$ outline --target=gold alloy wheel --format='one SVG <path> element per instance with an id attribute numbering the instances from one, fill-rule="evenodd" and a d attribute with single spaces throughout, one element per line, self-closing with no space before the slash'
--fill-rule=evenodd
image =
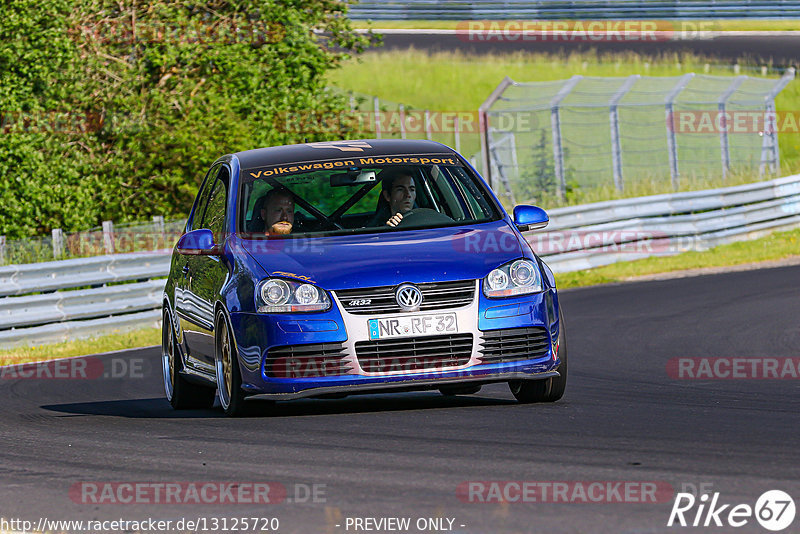
<path id="1" fill-rule="evenodd" d="M 226 322 L 223 320 L 221 330 L 221 358 L 222 362 L 224 383 L 228 399 L 230 399 L 230 394 L 233 389 L 233 378 L 231 358 L 230 341 Z"/>
<path id="2" fill-rule="evenodd" d="M 165 392 L 168 400 L 171 400 L 174 393 L 173 379 L 173 375 L 175 363 L 175 354 L 174 339 L 172 331 L 171 324 L 168 317 L 165 313 L 163 320 L 164 338 L 162 349 L 162 365 L 164 380 Z"/>

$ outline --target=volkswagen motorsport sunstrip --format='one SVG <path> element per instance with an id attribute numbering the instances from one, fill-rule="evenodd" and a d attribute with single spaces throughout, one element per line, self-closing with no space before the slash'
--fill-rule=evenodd
<path id="1" fill-rule="evenodd" d="M 536 255 L 520 232 L 547 226 L 547 213 L 536 207 L 519 205 L 510 218 L 484 181 L 462 156 L 440 143 L 413 140 L 363 140 L 304 144 L 257 149 L 224 156 L 215 161 L 206 175 L 172 257 L 163 299 L 162 365 L 166 397 L 175 409 L 213 407 L 216 390 L 223 411 L 238 416 L 252 399 L 288 400 L 309 397 L 334 397 L 352 394 L 437 389 L 447 395 L 475 393 L 487 383 L 507 382 L 519 402 L 551 402 L 562 398 L 568 377 L 565 335 L 553 273 Z"/>

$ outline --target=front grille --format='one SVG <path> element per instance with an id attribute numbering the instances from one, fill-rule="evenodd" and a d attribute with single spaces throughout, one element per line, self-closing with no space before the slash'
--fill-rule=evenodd
<path id="1" fill-rule="evenodd" d="M 448 335 L 355 342 L 355 348 L 357 357 L 362 369 L 369 373 L 400 371 L 417 371 L 461 366 L 467 364 L 471 358 L 473 338 L 472 334 L 453 334 Z"/>
<path id="2" fill-rule="evenodd" d="M 547 355 L 549 346 L 549 337 L 546 329 L 541 327 L 532 327 L 497 330 L 484 332 L 480 343 L 481 363 L 494 363 L 539 358 Z"/>
<path id="3" fill-rule="evenodd" d="M 382 286 L 377 287 L 337 291 L 336 294 L 347 312 L 354 314 L 398 313 L 403 311 L 398 305 L 395 299 L 395 290 L 398 286 Z M 475 286 L 475 280 L 443 282 L 416 284 L 423 296 L 423 300 L 419 310 L 435 310 L 461 307 L 471 304 L 474 298 Z"/>
<path id="4" fill-rule="evenodd" d="M 314 344 L 281 346 L 270 349 L 266 365 L 266 375 L 275 378 L 304 378 L 347 374 L 352 368 L 350 362 L 343 360 L 346 355 L 343 343 L 324 343 Z"/>

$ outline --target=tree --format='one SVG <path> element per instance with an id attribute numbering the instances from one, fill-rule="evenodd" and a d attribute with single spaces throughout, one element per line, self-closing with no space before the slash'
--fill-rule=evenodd
<path id="1" fill-rule="evenodd" d="M 0 234 L 15 236 L 44 232 L 57 226 L 69 231 L 93 226 L 105 218 L 119 221 L 143 219 L 155 214 L 174 216 L 187 213 L 206 168 L 220 154 L 264 146 L 336 138 L 344 132 L 313 128 L 315 118 L 347 109 L 343 97 L 327 90 L 324 75 L 352 53 L 368 45 L 368 38 L 353 32 L 345 15 L 346 3 L 334 0 L 154 0 L 53 0 L 46 8 L 32 0 L 11 0 L 0 21 L 0 110 L 4 110 L 4 133 L 0 139 Z"/>

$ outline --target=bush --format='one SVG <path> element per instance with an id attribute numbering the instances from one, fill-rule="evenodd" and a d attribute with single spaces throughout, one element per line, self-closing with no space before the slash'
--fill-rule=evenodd
<path id="1" fill-rule="evenodd" d="M 103 220 L 126 221 L 148 219 L 153 213 L 170 217 L 186 215 L 206 169 L 218 155 L 262 146 L 337 138 L 342 132 L 312 129 L 312 133 L 282 127 L 282 121 L 290 113 L 319 114 L 339 112 L 347 107 L 343 98 L 325 89 L 324 75 L 350 53 L 366 47 L 368 38 L 352 32 L 344 12 L 347 4 L 334 0 L 195 0 L 179 1 L 53 0 L 46 5 L 32 0 L 7 0 L 0 26 L 0 235 L 12 237 L 44 233 L 57 226 L 69 232 L 97 225 Z"/>

